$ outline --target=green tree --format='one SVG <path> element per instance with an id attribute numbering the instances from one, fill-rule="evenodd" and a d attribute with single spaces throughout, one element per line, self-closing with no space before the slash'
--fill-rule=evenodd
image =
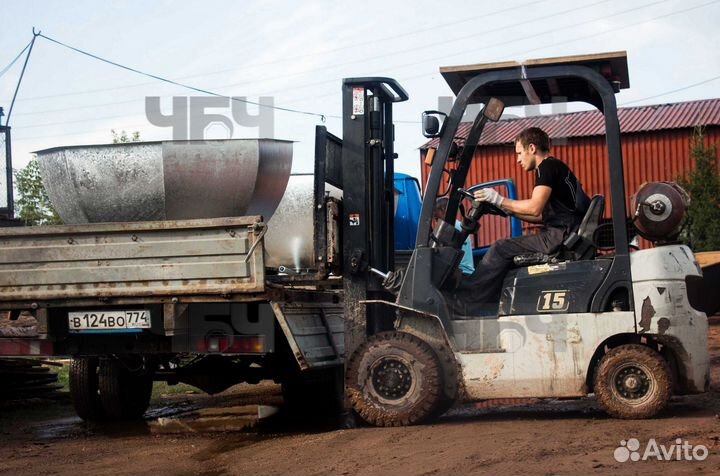
<path id="1" fill-rule="evenodd" d="M 111 133 L 113 138 L 112 141 L 113 144 L 121 143 L 136 142 L 140 141 L 140 135 L 139 131 L 133 131 L 130 136 L 125 130 L 121 130 L 119 134 L 115 129 L 111 129 Z"/>
<path id="2" fill-rule="evenodd" d="M 683 241 L 696 251 L 720 250 L 720 175 L 718 171 L 717 145 L 706 146 L 704 140 L 704 130 L 699 127 L 694 130 L 691 146 L 691 157 L 694 162 L 694 168 L 678 180 L 679 184 L 690 194 L 691 200 L 686 227 L 683 234 Z"/>
<path id="3" fill-rule="evenodd" d="M 33 157 L 25 167 L 19 170 L 14 171 L 15 181 L 19 197 L 16 201 L 16 205 L 19 218 L 29 225 L 58 224 L 63 223 L 52 205 L 42 182 L 37 158 Z"/>

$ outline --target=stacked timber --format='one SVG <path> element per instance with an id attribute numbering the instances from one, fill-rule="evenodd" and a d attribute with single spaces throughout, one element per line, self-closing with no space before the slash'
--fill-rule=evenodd
<path id="1" fill-rule="evenodd" d="M 0 360 L 0 400 L 12 400 L 41 397 L 50 398 L 57 396 L 57 391 L 61 389 L 62 385 L 58 383 L 58 375 L 41 361 L 32 359 L 14 358 L 5 358 Z"/>

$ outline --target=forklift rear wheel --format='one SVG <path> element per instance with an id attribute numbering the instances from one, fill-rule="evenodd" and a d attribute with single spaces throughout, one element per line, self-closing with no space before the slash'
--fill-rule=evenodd
<path id="1" fill-rule="evenodd" d="M 128 420 L 140 418 L 148 408 L 153 385 L 152 376 L 140 370 L 133 372 L 122 362 L 116 358 L 109 358 L 100 360 L 99 373 L 100 400 L 107 416 L 112 419 L 119 420 Z"/>
<path id="2" fill-rule="evenodd" d="M 653 417 L 666 406 L 671 396 L 673 384 L 671 371 L 669 365 L 659 353 L 649 347 L 633 344 L 615 347 L 606 353 L 600 362 L 596 373 L 594 385 L 595 393 L 603 409 L 613 417 L 627 419 L 640 419 Z"/>
<path id="3" fill-rule="evenodd" d="M 69 386 L 71 398 L 76 412 L 80 418 L 86 421 L 94 421 L 101 420 L 106 416 L 100 400 L 98 377 L 98 359 L 94 357 L 77 357 L 72 360 L 69 370 Z"/>
<path id="4" fill-rule="evenodd" d="M 436 354 L 428 344 L 414 336 L 399 332 L 382 332 L 371 337 L 355 351 L 348 364 L 346 387 L 354 410 L 368 423 L 378 426 L 395 426 L 408 425 L 420 422 L 434 415 L 442 399 L 442 374 Z"/>

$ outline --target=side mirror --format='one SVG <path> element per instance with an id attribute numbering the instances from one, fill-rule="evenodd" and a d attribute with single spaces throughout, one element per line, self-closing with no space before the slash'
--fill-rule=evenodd
<path id="1" fill-rule="evenodd" d="M 489 120 L 495 122 L 499 120 L 503 113 L 505 105 L 502 101 L 492 96 L 485 106 L 483 110 L 483 115 Z"/>
<path id="2" fill-rule="evenodd" d="M 438 137 L 442 131 L 442 127 L 447 116 L 447 114 L 437 111 L 424 111 L 422 114 L 422 121 L 423 135 L 427 138 L 431 138 Z"/>

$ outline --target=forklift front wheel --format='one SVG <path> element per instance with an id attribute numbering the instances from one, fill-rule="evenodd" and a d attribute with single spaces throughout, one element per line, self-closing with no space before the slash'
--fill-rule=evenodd
<path id="1" fill-rule="evenodd" d="M 672 375 L 669 365 L 659 353 L 648 347 L 635 344 L 630 344 L 613 348 L 607 352 L 600 362 L 596 373 L 594 387 L 596 396 L 603 409 L 613 417 L 627 419 L 641 419 L 653 417 L 667 405 L 672 392 Z"/>
<path id="2" fill-rule="evenodd" d="M 433 415 L 442 398 L 442 380 L 440 366 L 435 353 L 428 344 L 414 336 L 400 332 L 382 332 L 371 337 L 355 351 L 348 364 L 346 387 L 354 410 L 368 423 L 378 426 L 397 426 L 408 425 L 420 422 Z"/>

